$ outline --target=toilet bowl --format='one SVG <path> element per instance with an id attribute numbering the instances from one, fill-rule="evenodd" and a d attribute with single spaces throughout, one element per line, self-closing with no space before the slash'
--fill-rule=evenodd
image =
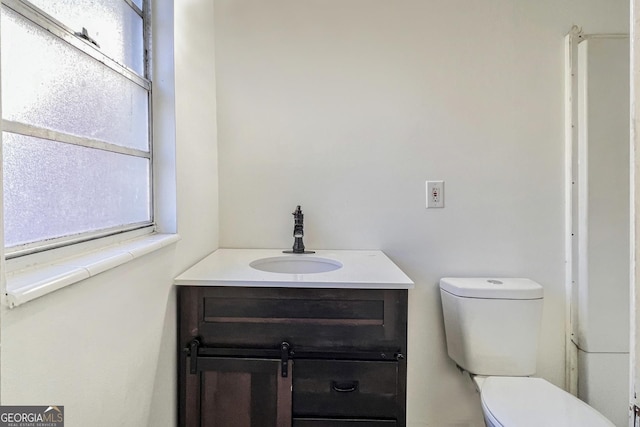
<path id="1" fill-rule="evenodd" d="M 544 426 L 557 427 L 579 426 L 584 427 L 614 427 L 612 423 L 597 411 L 579 399 L 541 378 L 523 377 L 487 377 L 480 390 L 482 407 L 487 427 L 540 427 Z"/>
<path id="2" fill-rule="evenodd" d="M 460 368 L 468 372 L 473 379 L 480 394 L 485 423 L 489 427 L 616 427 L 608 419 L 584 402 L 543 379 L 532 377 L 535 373 L 538 339 L 542 310 L 543 289 L 539 284 L 528 279 L 514 278 L 442 278 L 440 284 L 448 355 Z"/>

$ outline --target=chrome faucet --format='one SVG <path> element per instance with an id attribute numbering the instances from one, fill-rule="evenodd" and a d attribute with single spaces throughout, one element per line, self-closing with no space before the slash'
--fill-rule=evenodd
<path id="1" fill-rule="evenodd" d="M 305 247 L 303 241 L 304 232 L 303 225 L 304 215 L 301 210 L 301 206 L 299 204 L 296 209 L 292 214 L 294 217 L 294 232 L 293 230 L 294 244 L 292 250 L 288 251 L 283 251 L 283 253 L 303 254 L 306 253 L 315 253 L 315 251 L 305 251 Z"/>

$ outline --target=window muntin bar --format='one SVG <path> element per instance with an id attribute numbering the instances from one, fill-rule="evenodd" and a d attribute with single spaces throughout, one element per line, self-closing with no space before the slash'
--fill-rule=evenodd
<path id="1" fill-rule="evenodd" d="M 58 132 L 48 129 L 24 124 L 7 120 L 2 120 L 2 127 L 3 131 L 22 135 L 35 137 L 48 140 L 70 144 L 96 149 L 145 158 L 151 158 L 151 153 L 147 151 L 138 150 L 108 143 L 100 140 L 85 138 Z"/>

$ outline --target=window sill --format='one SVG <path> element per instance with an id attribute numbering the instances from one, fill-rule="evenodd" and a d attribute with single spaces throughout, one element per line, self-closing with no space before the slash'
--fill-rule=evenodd
<path id="1" fill-rule="evenodd" d="M 6 293 L 5 304 L 12 308 L 20 305 L 65 287 L 126 263 L 179 241 L 180 237 L 176 234 L 153 234 L 112 245 L 90 252 L 48 264 L 40 265 L 6 274 Z"/>

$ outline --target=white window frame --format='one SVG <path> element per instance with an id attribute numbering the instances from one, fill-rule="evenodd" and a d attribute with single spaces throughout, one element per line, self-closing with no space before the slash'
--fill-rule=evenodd
<path id="1" fill-rule="evenodd" d="M 157 59 L 152 56 L 152 25 L 162 25 L 165 30 L 168 18 L 173 23 L 173 7 L 165 7 L 164 0 L 143 0 L 143 9 L 139 9 L 131 0 L 123 0 L 143 17 L 144 45 L 144 77 L 106 56 L 91 44 L 75 35 L 74 31 L 32 5 L 20 0 L 1 0 L 2 4 L 8 7 L 40 25 L 43 20 L 49 31 L 126 77 L 148 89 L 148 99 L 149 153 L 133 150 L 134 154 L 144 154 L 150 162 L 151 221 L 67 237 L 7 249 L 3 245 L 0 251 L 0 288 L 2 292 L 2 304 L 14 307 L 105 271 L 177 242 L 181 238 L 176 234 L 175 189 L 175 112 L 172 100 L 174 94 L 173 67 L 166 67 L 173 62 L 173 32 L 156 35 L 163 49 Z M 99 141 L 47 131 L 18 123 L 2 120 L 0 124 L 0 131 L 13 130 L 32 136 L 43 137 L 67 143 L 131 154 L 129 149 Z M 151 88 L 153 70 L 152 63 L 159 63 L 161 95 L 153 99 Z M 152 13 L 152 2 L 159 12 L 162 24 L 154 24 L 151 19 Z M 159 138 L 154 138 L 154 116 L 162 118 L 158 123 Z M 2 212 L 0 208 L 0 240 L 4 242 Z M 164 189 L 162 200 L 156 199 L 158 184 Z M 0 144 L 0 183 L 2 175 L 2 148 Z M 162 174 L 158 173 L 157 163 L 162 164 Z M 2 185 L 0 185 L 0 200 L 2 200 Z M 159 106 L 154 114 L 153 104 Z"/>

